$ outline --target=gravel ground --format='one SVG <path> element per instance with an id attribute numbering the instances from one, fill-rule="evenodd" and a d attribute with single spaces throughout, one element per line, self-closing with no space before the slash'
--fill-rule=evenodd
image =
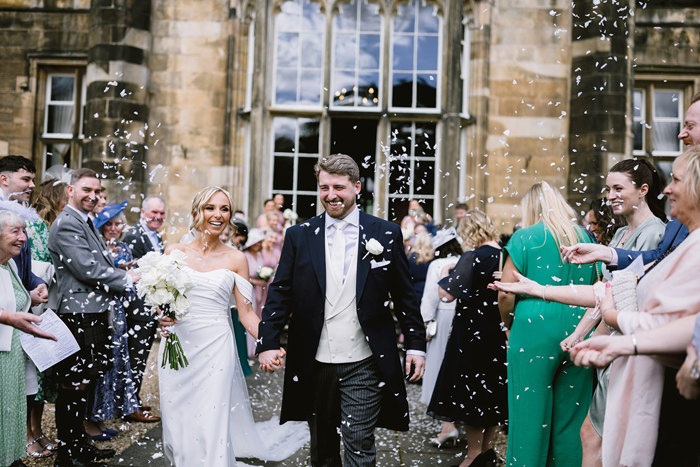
<path id="1" fill-rule="evenodd" d="M 427 439 L 436 435 L 440 428 L 440 423 L 425 414 L 426 407 L 419 402 L 421 386 L 412 384 L 407 386 L 411 420 L 411 431 L 404 433 L 377 428 L 378 465 L 387 467 L 392 466 L 428 466 L 458 464 L 466 453 L 464 438 L 455 447 L 438 450 L 427 443 Z M 252 408 L 256 420 L 265 420 L 274 415 L 278 415 L 281 402 L 282 380 L 282 373 L 269 374 L 258 371 L 247 379 Z M 112 460 L 120 459 L 119 453 L 133 445 L 147 445 L 144 435 L 158 425 L 111 420 L 105 424 L 110 428 L 120 430 L 119 434 L 111 441 L 94 442 L 98 447 L 115 449 L 118 455 Z M 160 415 L 159 404 L 158 381 L 156 363 L 159 341 L 156 340 L 149 358 L 141 394 L 142 401 L 153 407 L 153 414 Z M 50 439 L 55 438 L 54 405 L 47 404 L 44 412 L 43 425 L 44 431 Z M 308 465 L 308 444 L 294 456 L 280 463 L 273 463 L 279 466 L 291 466 Z M 507 436 L 500 432 L 496 434 L 495 447 L 501 457 L 505 457 Z M 23 461 L 30 466 L 52 466 L 54 456 L 44 459 Z M 152 454 L 161 452 L 161 441 L 157 439 L 155 444 L 147 454 L 148 465 Z M 251 465 L 262 465 L 253 461 Z"/>
<path id="2" fill-rule="evenodd" d="M 96 446 L 102 449 L 110 448 L 114 449 L 119 453 L 135 442 L 154 426 L 154 424 L 127 422 L 119 419 L 105 422 L 106 427 L 121 431 L 113 440 L 93 442 Z M 157 369 L 157 359 L 159 339 L 156 339 L 150 354 L 140 396 L 144 404 L 149 405 L 153 408 L 153 414 L 160 415 Z M 42 424 L 44 432 L 49 439 L 55 439 L 56 435 L 55 420 L 55 408 L 53 404 L 45 404 Z M 42 459 L 23 459 L 28 466 L 53 466 L 54 456 Z"/>

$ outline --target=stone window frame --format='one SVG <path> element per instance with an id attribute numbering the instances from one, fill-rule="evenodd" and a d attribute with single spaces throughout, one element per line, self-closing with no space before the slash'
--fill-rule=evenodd
<path id="1" fill-rule="evenodd" d="M 73 169 L 82 167 L 82 148 L 85 137 L 82 135 L 85 115 L 87 82 L 86 78 L 87 66 L 87 58 L 65 57 L 38 57 L 28 56 L 29 64 L 30 80 L 35 98 L 34 133 L 33 158 L 42 175 L 49 168 L 47 161 L 47 149 L 50 144 L 68 144 L 70 156 L 67 160 L 63 158 L 63 163 Z M 76 88 L 81 90 L 73 95 L 76 100 L 75 108 L 80 110 L 74 113 L 73 132 L 70 137 L 54 134 L 46 134 L 45 130 L 48 101 L 47 100 L 47 89 L 49 76 L 58 74 L 72 74 L 76 76 Z"/>
<path id="2" fill-rule="evenodd" d="M 644 130 L 642 151 L 633 149 L 633 155 L 653 157 L 655 161 L 671 161 L 683 152 L 683 143 L 679 140 L 679 151 L 655 151 L 653 145 L 654 97 L 654 91 L 661 90 L 677 90 L 681 95 L 678 100 L 679 115 L 678 121 L 682 129 L 685 111 L 693 94 L 693 85 L 695 78 L 691 77 L 660 75 L 642 75 L 636 75 L 632 93 L 642 91 L 643 108 L 639 120 L 635 116 L 632 108 L 633 126 L 636 121 L 642 121 Z M 634 107 L 634 99 L 631 103 Z M 672 121 L 663 119 L 662 121 Z"/>

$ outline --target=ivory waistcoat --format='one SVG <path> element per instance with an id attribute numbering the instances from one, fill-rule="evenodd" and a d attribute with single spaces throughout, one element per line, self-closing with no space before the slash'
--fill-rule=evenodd
<path id="1" fill-rule="evenodd" d="M 324 311 L 324 323 L 315 359 L 324 363 L 348 363 L 360 361 L 370 357 L 372 353 L 358 319 L 356 301 L 357 251 L 357 247 L 351 250 L 355 252 L 352 259 L 344 282 L 334 274 L 330 266 L 330 254 L 326 237 L 325 246 L 326 268 L 326 293 Z"/>

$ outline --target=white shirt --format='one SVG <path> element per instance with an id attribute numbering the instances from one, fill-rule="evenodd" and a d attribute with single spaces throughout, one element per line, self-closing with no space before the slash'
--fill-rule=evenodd
<path id="1" fill-rule="evenodd" d="M 77 213 L 78 213 L 81 218 L 83 220 L 86 224 L 89 218 L 88 214 L 81 211 L 69 204 L 65 205 Z"/>
<path id="2" fill-rule="evenodd" d="M 332 251 L 333 240 L 336 230 L 336 224 L 343 220 L 347 225 L 343 228 L 343 233 L 345 240 L 344 271 L 344 275 L 347 274 L 353 255 L 357 254 L 359 231 L 359 210 L 356 205 L 353 210 L 343 219 L 338 219 L 331 217 L 326 211 L 325 216 L 326 239 L 327 237 L 329 251 Z"/>

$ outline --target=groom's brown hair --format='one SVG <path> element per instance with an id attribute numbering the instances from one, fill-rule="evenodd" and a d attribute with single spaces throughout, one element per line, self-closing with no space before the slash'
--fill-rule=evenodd
<path id="1" fill-rule="evenodd" d="M 360 178 L 359 168 L 357 164 L 350 156 L 343 154 L 333 154 L 320 158 L 314 168 L 316 177 L 318 181 L 320 171 L 324 171 L 330 174 L 339 175 L 345 175 L 349 177 L 351 183 L 355 184 Z"/>

